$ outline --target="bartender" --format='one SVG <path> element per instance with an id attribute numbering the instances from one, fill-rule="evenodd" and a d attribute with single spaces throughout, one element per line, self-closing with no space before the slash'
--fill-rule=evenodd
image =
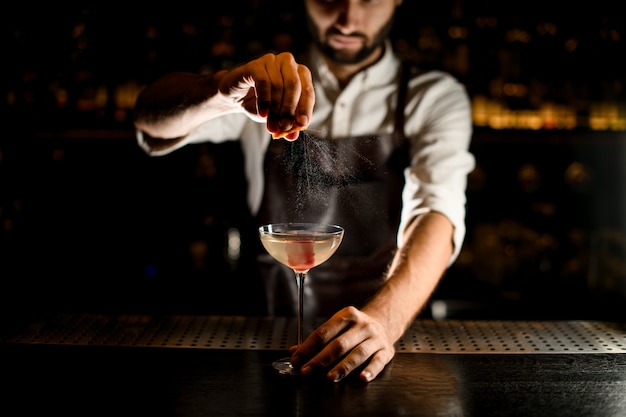
<path id="1" fill-rule="evenodd" d="M 290 53 L 268 54 L 236 67 L 211 74 L 173 73 L 160 78 L 143 90 L 136 102 L 135 123 L 139 145 L 151 155 L 164 155 L 188 144 L 239 140 L 245 156 L 249 208 L 258 225 L 277 222 L 335 223 L 345 228 L 344 240 L 333 258 L 310 271 L 306 284 L 308 312 L 327 319 L 299 345 L 291 347 L 291 360 L 305 375 L 323 371 L 331 381 L 338 381 L 354 371 L 364 382 L 372 381 L 395 356 L 395 343 L 423 309 L 444 273 L 457 257 L 465 235 L 466 177 L 475 165 L 469 149 L 472 125 L 469 99 L 463 86 L 448 73 L 407 65 L 395 54 L 389 37 L 396 13 L 402 10 L 402 0 L 304 0 L 304 18 L 312 36 L 312 44 L 301 62 Z M 295 311 L 296 293 L 293 272 L 259 249 L 258 264 L 270 315 Z M 292 293 L 282 295 L 287 287 Z"/>

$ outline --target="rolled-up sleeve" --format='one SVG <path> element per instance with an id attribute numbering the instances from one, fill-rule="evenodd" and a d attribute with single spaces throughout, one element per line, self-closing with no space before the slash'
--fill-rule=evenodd
<path id="1" fill-rule="evenodd" d="M 207 122 L 194 129 L 185 136 L 178 138 L 165 139 L 153 138 L 149 136 L 140 130 L 136 130 L 136 139 L 139 147 L 152 156 L 160 156 L 168 154 L 189 144 L 208 142 L 218 143 L 241 138 L 242 133 L 248 124 L 258 125 L 257 121 L 253 123 L 244 114 L 228 114 Z"/>
<path id="2" fill-rule="evenodd" d="M 414 92 L 410 97 L 406 110 L 406 127 L 405 132 L 411 142 L 411 166 L 405 170 L 405 187 L 403 193 L 403 206 L 398 244 L 401 244 L 402 232 L 413 218 L 420 214 L 433 211 L 443 214 L 450 220 L 454 228 L 453 241 L 454 250 L 449 264 L 453 263 L 459 255 L 465 237 L 466 199 L 467 176 L 474 169 L 475 160 L 469 149 L 472 132 L 471 111 L 469 99 L 463 86 L 451 76 L 436 72 L 427 74 L 410 85 Z"/>

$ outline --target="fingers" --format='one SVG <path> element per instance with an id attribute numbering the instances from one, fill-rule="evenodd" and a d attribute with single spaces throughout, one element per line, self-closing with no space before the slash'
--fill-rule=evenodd
<path id="1" fill-rule="evenodd" d="M 298 138 L 300 130 L 307 127 L 311 119 L 315 98 L 312 79 L 310 71 L 306 66 L 297 63 L 291 53 L 282 53 L 277 55 L 268 54 L 237 69 L 234 77 L 238 79 L 236 86 L 231 86 L 228 90 L 231 96 L 240 101 L 245 110 L 266 120 L 268 130 L 275 138 L 284 137 L 290 140 L 294 140 Z"/>
<path id="2" fill-rule="evenodd" d="M 289 350 L 293 354 L 292 361 L 297 366 L 310 358 L 301 368 L 301 372 L 306 375 L 313 372 L 317 369 L 330 369 L 327 373 L 327 377 L 332 381 L 337 382 L 357 369 L 361 369 L 359 376 L 363 381 L 368 382 L 374 379 L 385 367 L 391 360 L 395 354 L 395 348 L 392 342 L 386 339 L 384 329 L 376 322 L 363 313 L 354 308 L 346 308 L 317 329 L 296 349 Z"/>
<path id="3" fill-rule="evenodd" d="M 326 346 L 340 334 L 350 328 L 357 319 L 358 310 L 353 307 L 346 307 L 337 313 L 325 323 L 314 330 L 296 350 L 294 358 L 292 358 L 296 363 L 306 358 L 312 357 Z"/>
<path id="4" fill-rule="evenodd" d="M 382 348 L 378 341 L 372 339 L 368 339 L 354 348 L 338 363 L 327 373 L 328 379 L 334 382 L 338 382 L 346 376 L 356 370 L 362 368 L 359 374 L 359 378 L 365 382 L 369 382 L 376 378 L 378 375 L 392 359 L 395 353 L 395 350 L 392 345 L 391 348 Z"/>
<path id="5" fill-rule="evenodd" d="M 362 381 L 366 382 L 370 382 L 376 378 L 383 370 L 388 363 L 392 360 L 395 354 L 395 350 L 388 351 L 386 350 L 376 353 L 370 360 L 367 366 L 360 372 L 359 376 Z"/>
<path id="6" fill-rule="evenodd" d="M 308 127 L 314 103 L 314 93 L 312 79 L 309 69 L 303 65 L 297 64 L 292 54 L 283 53 L 273 57 L 276 62 L 268 62 L 267 70 L 271 80 L 271 98 L 267 123 L 268 130 L 273 134 L 274 138 L 285 137 L 290 140 L 297 139 L 299 130 Z"/>
<path id="7" fill-rule="evenodd" d="M 311 73 L 309 69 L 303 65 L 298 65 L 298 72 L 299 76 L 302 81 L 301 88 L 301 93 L 295 113 L 296 123 L 300 128 L 307 128 L 310 122 L 315 101 L 315 95 Z"/>
<path id="8" fill-rule="evenodd" d="M 271 101 L 268 118 L 268 130 L 273 133 L 279 133 L 288 132 L 294 127 L 295 119 L 295 113 L 301 90 L 301 85 L 297 65 L 291 54 L 281 54 L 274 57 L 274 61 L 266 63 L 267 72 L 270 76 L 271 86 Z"/>

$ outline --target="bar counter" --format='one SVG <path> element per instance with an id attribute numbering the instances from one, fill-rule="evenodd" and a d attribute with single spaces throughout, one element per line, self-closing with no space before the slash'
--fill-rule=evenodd
<path id="1" fill-rule="evenodd" d="M 368 385 L 351 376 L 338 383 L 331 383 L 321 376 L 295 377 L 278 375 L 271 365 L 294 340 L 295 326 L 291 318 L 264 318 L 229 316 L 168 316 L 59 314 L 30 320 L 2 332 L 2 411 L 11 410 L 10 415 L 60 415 L 253 416 L 552 416 L 626 416 L 626 323 L 575 321 L 494 321 L 416 320 L 397 345 L 397 355 L 378 378 Z"/>

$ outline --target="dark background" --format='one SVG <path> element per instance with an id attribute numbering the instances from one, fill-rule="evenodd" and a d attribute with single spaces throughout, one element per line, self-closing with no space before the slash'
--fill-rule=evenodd
<path id="1" fill-rule="evenodd" d="M 113 7 L 37 6 L 11 4 L 2 15 L 3 68 L 1 112 L 5 130 L 0 139 L 0 301 L 8 313 L 48 310 L 254 314 L 260 311 L 258 288 L 242 259 L 228 254 L 226 242 L 235 231 L 246 237 L 255 231 L 246 214 L 242 156 L 237 143 L 193 145 L 164 157 L 150 158 L 135 145 L 131 121 L 132 105 L 139 90 L 160 75 L 176 70 L 207 72 L 227 67 L 268 51 L 303 50 L 307 37 L 293 1 L 228 1 L 205 7 L 153 7 L 143 11 Z M 626 293 L 626 254 L 624 178 L 626 127 L 593 130 L 587 121 L 595 105 L 618 103 L 617 111 L 624 121 L 626 97 L 626 19 L 614 2 L 527 1 L 523 2 L 460 1 L 422 2 L 405 0 L 393 36 L 399 51 L 424 66 L 443 68 L 464 82 L 472 99 L 486 97 L 514 110 L 535 109 L 552 102 L 575 110 L 578 122 L 575 128 L 499 129 L 476 125 L 472 148 L 478 164 L 468 187 L 468 235 L 460 258 L 448 272 L 434 299 L 447 300 L 450 317 L 549 318 L 624 318 Z M 506 96 L 498 86 L 508 84 L 526 87 L 525 94 Z"/>

